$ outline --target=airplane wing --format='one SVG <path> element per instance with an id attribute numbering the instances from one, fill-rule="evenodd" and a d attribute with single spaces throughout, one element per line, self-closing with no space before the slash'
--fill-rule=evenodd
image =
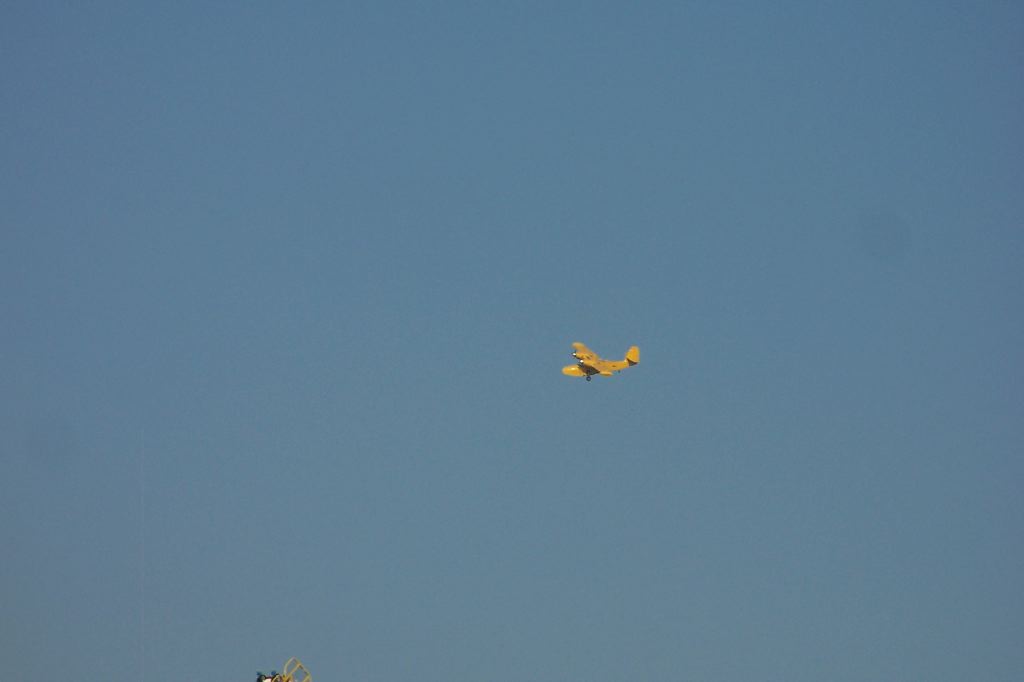
<path id="1" fill-rule="evenodd" d="M 574 349 L 574 354 L 577 359 L 581 361 L 586 362 L 597 360 L 599 357 L 583 344 L 579 342 L 575 342 L 571 345 Z"/>

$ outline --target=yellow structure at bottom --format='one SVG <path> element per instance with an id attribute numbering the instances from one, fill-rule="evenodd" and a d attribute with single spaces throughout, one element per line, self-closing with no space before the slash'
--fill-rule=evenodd
<path id="1" fill-rule="evenodd" d="M 298 659 L 293 657 L 286 662 L 282 670 L 280 677 L 282 682 L 312 682 L 312 676 L 302 663 Z"/>
<path id="2" fill-rule="evenodd" d="M 312 676 L 302 663 L 298 659 L 293 657 L 286 662 L 282 673 L 272 672 L 269 676 L 262 673 L 257 673 L 257 678 L 258 682 L 312 682 Z"/>

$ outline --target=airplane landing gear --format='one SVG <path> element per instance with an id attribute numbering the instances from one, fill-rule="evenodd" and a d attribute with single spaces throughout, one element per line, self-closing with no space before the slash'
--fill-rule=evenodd
<path id="1" fill-rule="evenodd" d="M 592 380 L 592 376 L 590 375 L 588 375 L 585 377 L 588 382 Z"/>

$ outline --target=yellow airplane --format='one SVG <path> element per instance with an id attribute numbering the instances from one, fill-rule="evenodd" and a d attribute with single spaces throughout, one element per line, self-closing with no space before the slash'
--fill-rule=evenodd
<path id="1" fill-rule="evenodd" d="M 576 377 L 583 376 L 590 382 L 593 375 L 611 376 L 616 372 L 639 363 L 639 348 L 635 346 L 630 347 L 622 361 L 614 361 L 602 359 L 582 343 L 576 342 L 572 344 L 574 351 L 571 355 L 579 361 L 574 365 L 565 366 L 562 370 L 563 374 Z"/>

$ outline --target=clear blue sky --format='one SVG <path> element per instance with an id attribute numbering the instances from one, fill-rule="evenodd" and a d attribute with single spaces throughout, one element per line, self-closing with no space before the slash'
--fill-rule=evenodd
<path id="1" fill-rule="evenodd" d="M 375 682 L 703 680 L 1020 680 L 1024 666 L 1024 133 L 1024 10 L 1016 3 L 857 2 L 443 3 L 8 3 L 0 13 L 0 661 L 31 680 L 247 680 L 298 655 L 318 679 Z M 574 380 L 559 374 L 576 339 L 611 357 L 638 343 L 643 363 L 612 379 Z"/>

